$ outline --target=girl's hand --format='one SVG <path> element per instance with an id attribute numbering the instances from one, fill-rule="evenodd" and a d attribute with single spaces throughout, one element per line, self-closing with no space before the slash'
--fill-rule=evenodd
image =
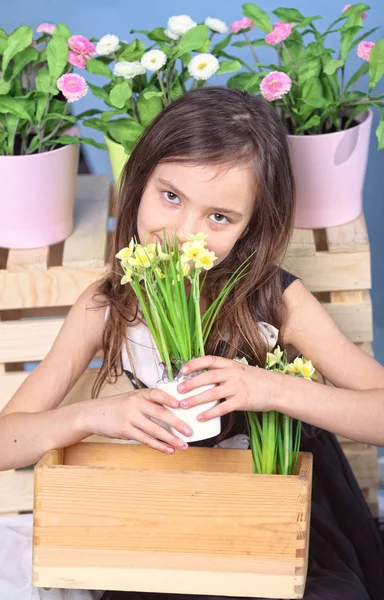
<path id="1" fill-rule="evenodd" d="M 188 374 L 199 370 L 210 369 L 203 373 L 186 380 L 179 385 L 177 389 L 180 393 L 185 393 L 204 385 L 215 384 L 215 388 L 184 400 L 180 401 L 180 408 L 187 408 L 216 400 L 226 399 L 210 410 L 203 412 L 196 418 L 200 421 L 205 421 L 237 410 L 250 411 L 267 411 L 274 410 L 275 400 L 282 391 L 282 385 L 284 378 L 275 373 L 259 368 L 243 364 L 237 361 L 214 356 L 206 356 L 190 360 L 181 370 L 182 374 Z"/>
<path id="2" fill-rule="evenodd" d="M 137 441 L 151 448 L 168 454 L 173 453 L 175 448 L 185 450 L 188 446 L 184 441 L 178 438 L 161 425 L 156 423 L 151 419 L 156 419 L 167 425 L 171 426 L 187 436 L 192 433 L 190 428 L 170 411 L 166 409 L 163 405 L 173 408 L 179 408 L 179 402 L 162 390 L 145 388 L 128 393 L 106 398 L 102 398 L 90 401 L 90 409 L 87 418 L 86 427 L 90 434 L 95 434 L 111 438 L 116 438 Z"/>

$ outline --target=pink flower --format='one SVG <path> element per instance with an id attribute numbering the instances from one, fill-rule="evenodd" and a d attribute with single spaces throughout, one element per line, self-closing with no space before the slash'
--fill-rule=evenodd
<path id="1" fill-rule="evenodd" d="M 291 89 L 292 81 L 288 75 L 283 72 L 273 71 L 261 80 L 260 85 L 260 90 L 263 97 L 268 100 L 271 101 L 279 99 Z"/>
<path id="2" fill-rule="evenodd" d="M 246 17 L 243 17 L 243 18 L 239 20 L 232 23 L 230 27 L 231 31 L 236 34 L 243 30 L 249 29 L 253 29 L 255 26 L 253 22 L 250 18 Z"/>
<path id="3" fill-rule="evenodd" d="M 291 34 L 294 23 L 290 23 L 276 22 L 273 27 L 273 31 L 267 34 L 265 38 L 266 42 L 271 45 L 275 45 L 283 41 Z"/>
<path id="4" fill-rule="evenodd" d="M 349 4 L 346 4 L 343 8 L 341 12 L 343 12 L 343 13 L 347 10 L 353 5 Z M 361 18 L 364 19 L 368 17 L 366 16 L 368 16 L 366 12 L 362 12 L 361 14 Z"/>
<path id="5" fill-rule="evenodd" d="M 41 33 L 45 33 L 51 35 L 52 35 L 56 28 L 56 25 L 52 23 L 46 22 L 42 22 L 44 23 L 39 24 L 37 28 L 36 27 L 36 32 Z"/>
<path id="6" fill-rule="evenodd" d="M 87 94 L 88 88 L 87 84 L 84 78 L 77 74 L 63 74 L 57 81 L 57 87 L 63 94 L 68 101 L 70 103 L 78 100 Z"/>
<path id="7" fill-rule="evenodd" d="M 375 45 L 375 43 L 366 41 L 363 41 L 358 44 L 357 49 L 357 55 L 362 59 L 368 62 L 369 61 L 370 53 L 372 49 Z"/>
<path id="8" fill-rule="evenodd" d="M 72 35 L 67 41 L 69 49 L 74 52 L 83 56 L 87 59 L 92 58 L 96 53 L 96 49 L 94 45 L 85 37 L 81 35 Z"/>
<path id="9" fill-rule="evenodd" d="M 87 67 L 86 66 L 86 60 L 84 56 L 75 52 L 71 51 L 69 51 L 67 59 L 70 64 L 76 67 L 83 68 Z"/>

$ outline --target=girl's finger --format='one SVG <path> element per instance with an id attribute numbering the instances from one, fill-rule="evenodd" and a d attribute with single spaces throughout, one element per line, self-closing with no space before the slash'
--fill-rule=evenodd
<path id="1" fill-rule="evenodd" d="M 212 370 L 206 371 L 201 374 L 195 376 L 185 380 L 177 386 L 177 391 L 184 394 L 188 392 L 198 388 L 206 385 L 217 384 L 221 384 L 228 378 L 228 374 L 226 370 L 221 369 L 219 370 Z"/>
<path id="2" fill-rule="evenodd" d="M 160 425 L 156 423 L 149 418 L 142 415 L 136 420 L 135 426 L 148 436 L 148 439 L 153 438 L 162 441 L 171 446 L 180 450 L 184 450 L 188 447 L 187 443 L 182 440 L 178 438 L 166 429 Z"/>
<path id="3" fill-rule="evenodd" d="M 149 416 L 163 422 L 183 434 L 187 436 L 192 434 L 192 429 L 182 420 L 166 408 L 164 408 L 152 403 L 148 403 L 142 411 Z"/>
<path id="4" fill-rule="evenodd" d="M 197 415 L 197 420 L 200 422 L 207 421 L 217 417 L 220 417 L 225 415 L 236 410 L 231 401 L 226 400 L 211 409 L 210 409 Z"/>
<path id="5" fill-rule="evenodd" d="M 162 390 L 154 388 L 145 388 L 141 390 L 143 398 L 157 404 L 164 405 L 168 406 L 172 408 L 179 408 L 179 401 Z"/>
<path id="6" fill-rule="evenodd" d="M 131 438 L 148 447 L 161 452 L 168 454 L 172 454 L 175 450 L 172 445 L 168 445 L 154 438 L 140 429 L 133 426 L 133 435 Z"/>
<path id="7" fill-rule="evenodd" d="M 204 369 L 223 369 L 228 367 L 234 361 L 220 357 L 208 355 L 207 356 L 201 357 L 196 358 L 189 361 L 181 369 L 181 373 L 185 374 L 193 372 Z"/>
<path id="8" fill-rule="evenodd" d="M 188 408 L 202 404 L 208 403 L 213 401 L 220 400 L 226 397 L 226 385 L 218 386 L 211 389 L 191 397 L 185 399 L 180 401 L 180 408 Z"/>

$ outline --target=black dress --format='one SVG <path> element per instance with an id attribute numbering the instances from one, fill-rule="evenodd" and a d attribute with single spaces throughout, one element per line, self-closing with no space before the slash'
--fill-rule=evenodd
<path id="1" fill-rule="evenodd" d="M 301 443 L 301 450 L 312 453 L 313 457 L 313 480 L 308 571 L 304 600 L 384 600 L 384 545 L 382 537 L 342 450 L 335 436 L 328 432 L 303 424 Z M 195 595 L 165 594 L 106 591 L 100 600 L 219 600 L 229 597 Z M 247 432 L 244 414 L 237 411 L 235 423 L 227 437 Z M 296 278 L 290 274 L 282 272 L 284 289 Z M 217 440 L 213 439 L 189 445 L 213 446 Z"/>

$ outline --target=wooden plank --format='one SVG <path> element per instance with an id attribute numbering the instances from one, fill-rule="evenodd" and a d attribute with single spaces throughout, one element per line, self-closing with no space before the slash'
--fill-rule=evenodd
<path id="1" fill-rule="evenodd" d="M 369 252 L 370 247 L 367 229 L 363 213 L 362 213 L 356 220 L 338 227 L 332 227 L 325 230 L 326 231 L 327 243 L 329 252 L 333 253 L 350 252 Z"/>
<path id="2" fill-rule="evenodd" d="M 287 252 L 287 256 L 303 256 L 314 255 L 316 252 L 315 238 L 314 237 L 313 230 L 307 229 L 294 229 L 293 233 Z"/>
<path id="3" fill-rule="evenodd" d="M 8 254 L 7 267 L 7 272 L 18 272 L 27 270 L 32 272 L 37 271 L 43 271 L 48 270 L 49 246 L 30 249 L 10 249 Z"/>
<path id="4" fill-rule="evenodd" d="M 5 363 L 18 362 L 39 361 L 43 359 L 49 351 L 64 321 L 64 318 L 48 318 L 46 319 L 33 319 L 17 321 L 4 321 L 0 322 L 0 361 Z"/>
<path id="5" fill-rule="evenodd" d="M 97 268 L 105 266 L 105 257 L 107 237 L 107 228 L 109 212 L 110 190 L 110 179 L 108 175 L 78 176 L 76 191 L 76 198 L 74 210 L 74 231 L 65 242 L 62 264 L 67 267 Z"/>
<path id="6" fill-rule="evenodd" d="M 71 306 L 85 289 L 105 273 L 106 267 L 88 269 L 76 267 L 52 267 L 46 271 L 33 273 L 27 272 L 8 273 L 0 270 L 0 310 L 52 306 Z"/>
<path id="7" fill-rule="evenodd" d="M 354 443 L 350 443 L 342 444 L 342 448 L 355 476 L 360 488 L 376 488 L 378 484 L 378 462 L 377 447 L 370 445 L 356 442 Z"/>
<path id="8" fill-rule="evenodd" d="M 313 293 L 315 292 L 371 289 L 370 252 L 346 253 L 340 253 L 318 252 L 312 256 L 286 256 L 283 265 L 284 268 L 302 279 Z"/>
<path id="9" fill-rule="evenodd" d="M 33 496 L 34 474 L 33 469 L 22 469 L 20 470 L 0 471 L 0 513 L 7 513 L 25 511 L 31 511 L 33 507 Z"/>
<path id="10" fill-rule="evenodd" d="M 335 322 L 346 337 L 353 342 L 369 342 L 373 340 L 372 305 L 370 295 L 368 291 L 363 291 L 363 301 L 353 302 L 355 301 L 345 302 L 340 302 L 322 303 L 325 309 Z"/>

